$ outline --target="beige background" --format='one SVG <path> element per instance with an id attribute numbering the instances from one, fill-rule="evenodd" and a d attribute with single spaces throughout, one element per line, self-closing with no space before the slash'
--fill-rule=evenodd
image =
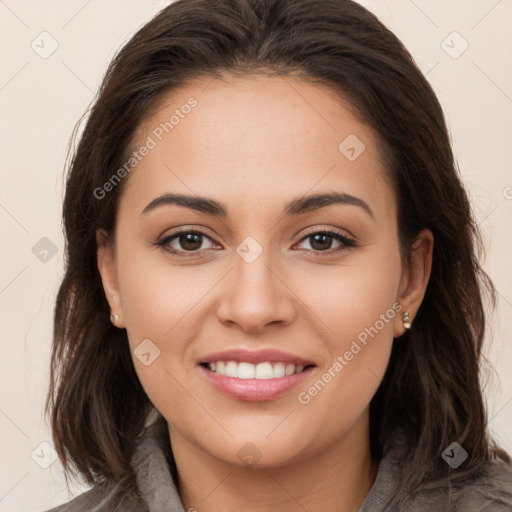
<path id="1" fill-rule="evenodd" d="M 0 224 L 2 236 L 0 279 L 1 342 L 0 447 L 0 511 L 19 512 L 44 510 L 70 499 L 59 462 L 52 462 L 51 438 L 42 411 L 47 386 L 54 296 L 62 273 L 63 241 L 60 226 L 64 158 L 73 126 L 91 102 L 105 68 L 116 50 L 140 26 L 168 2 L 164 1 L 32 0 L 0 0 L 0 87 L 1 141 Z M 499 291 L 499 308 L 490 321 L 493 344 L 487 351 L 497 370 L 497 377 L 487 392 L 491 430 L 504 447 L 512 453 L 512 346 L 509 319 L 512 315 L 512 245 L 510 225 L 512 221 L 512 29 L 512 2 L 508 0 L 361 0 L 402 39 L 435 89 L 444 108 L 461 172 L 472 196 L 476 215 L 484 232 L 488 254 L 485 265 Z M 59 47 L 45 59 L 39 54 L 52 49 L 52 44 Z M 49 253 L 40 252 L 54 244 L 58 253 Z M 80 487 L 72 486 L 72 493 L 80 492 Z M 457 55 L 468 43 L 466 52 Z"/>

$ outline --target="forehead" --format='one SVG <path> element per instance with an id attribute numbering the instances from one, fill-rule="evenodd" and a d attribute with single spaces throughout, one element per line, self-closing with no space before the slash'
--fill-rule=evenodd
<path id="1" fill-rule="evenodd" d="M 151 141 L 152 149 L 140 161 L 130 176 L 123 196 L 131 198 L 128 203 L 141 209 L 155 196 L 167 191 L 175 191 L 223 197 L 223 202 L 253 204 L 262 200 L 287 202 L 288 197 L 333 189 L 365 197 L 378 210 L 394 209 L 393 196 L 381 162 L 377 135 L 373 129 L 355 117 L 349 103 L 342 100 L 328 88 L 289 77 L 271 77 L 261 76 L 239 77 L 226 76 L 224 80 L 204 78 L 165 95 L 138 129 L 132 149 L 136 150 Z"/>

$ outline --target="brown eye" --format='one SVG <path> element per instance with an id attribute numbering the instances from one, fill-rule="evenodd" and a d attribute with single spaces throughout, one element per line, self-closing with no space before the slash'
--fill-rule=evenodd
<path id="1" fill-rule="evenodd" d="M 330 252 L 335 252 L 341 250 L 345 250 L 356 245 L 354 240 L 349 238 L 342 234 L 334 231 L 322 231 L 310 234 L 309 234 L 300 241 L 310 240 L 310 247 L 315 252 L 327 252 L 332 246 L 334 240 L 338 242 L 339 246 Z"/>
<path id="2" fill-rule="evenodd" d="M 210 237 L 201 231 L 195 230 L 184 230 L 170 234 L 156 244 L 157 245 L 172 253 L 181 255 L 187 252 L 191 253 L 200 252 L 206 249 L 203 245 L 205 239 L 212 241 Z"/>
<path id="3" fill-rule="evenodd" d="M 202 239 L 202 235 L 189 233 L 190 234 L 182 234 L 177 237 L 178 242 L 181 247 L 182 248 L 188 251 L 192 251 L 200 249 L 203 241 Z"/>
<path id="4" fill-rule="evenodd" d="M 327 250 L 331 248 L 333 240 L 333 237 L 322 233 L 323 234 L 316 234 L 310 236 L 311 242 L 310 241 L 311 247 L 315 250 Z"/>

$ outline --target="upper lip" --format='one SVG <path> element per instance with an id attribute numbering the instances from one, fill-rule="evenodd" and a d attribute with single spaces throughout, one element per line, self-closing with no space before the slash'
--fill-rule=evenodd
<path id="1" fill-rule="evenodd" d="M 255 351 L 251 351 L 244 349 L 232 349 L 228 350 L 212 353 L 199 360 L 197 364 L 209 363 L 219 361 L 227 361 L 246 362 L 256 364 L 263 362 L 284 362 L 282 363 L 306 366 L 315 364 L 313 361 L 307 360 L 299 356 L 274 349 L 266 349 Z"/>

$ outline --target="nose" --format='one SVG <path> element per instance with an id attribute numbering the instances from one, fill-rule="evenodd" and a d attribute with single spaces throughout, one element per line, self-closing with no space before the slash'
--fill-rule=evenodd
<path id="1" fill-rule="evenodd" d="M 293 321 L 296 311 L 295 296 L 285 278 L 279 275 L 280 266 L 271 255 L 269 250 L 264 250 L 255 261 L 249 262 L 240 257 L 238 253 L 234 252 L 233 257 L 233 267 L 226 277 L 222 287 L 222 295 L 217 312 L 218 317 L 224 324 L 235 324 L 247 333 L 256 333 L 263 330 L 268 324 L 277 324 L 288 325 Z"/>

